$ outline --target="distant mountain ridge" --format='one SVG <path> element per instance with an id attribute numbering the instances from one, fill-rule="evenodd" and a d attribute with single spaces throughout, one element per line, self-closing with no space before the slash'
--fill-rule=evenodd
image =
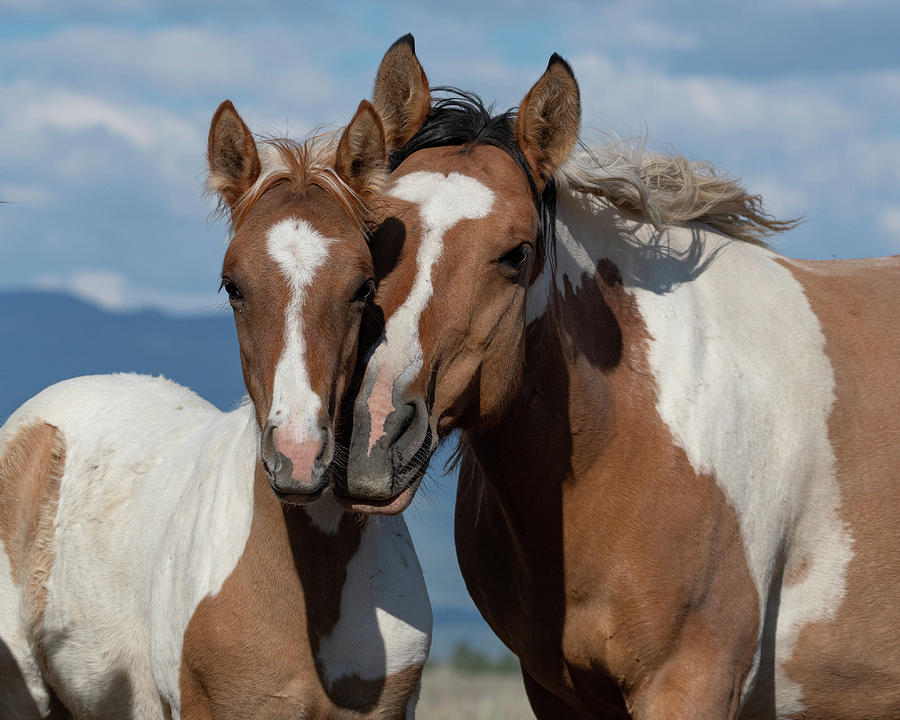
<path id="1" fill-rule="evenodd" d="M 190 388 L 222 409 L 234 407 L 245 394 L 235 331 L 230 313 L 186 318 L 168 316 L 156 311 L 108 312 L 65 294 L 48 292 L 8 292 L 0 292 L 0 413 L 3 420 L 20 404 L 48 385 L 77 375 L 116 372 L 136 372 L 164 376 Z"/>
<path id="2" fill-rule="evenodd" d="M 0 424 L 26 400 L 53 383 L 78 375 L 117 372 L 136 372 L 164 376 L 186 386 L 225 411 L 233 408 L 245 395 L 235 328 L 230 313 L 191 317 L 174 317 L 155 311 L 109 312 L 63 293 L 27 291 L 1 291 L 0 300 Z M 406 516 L 422 564 L 434 608 L 435 628 L 432 656 L 444 658 L 459 640 L 489 652 L 497 652 L 501 647 L 469 599 L 456 563 L 452 526 L 452 506 L 455 493 L 455 477 L 440 477 L 447 450 L 441 449 L 433 462 L 428 476 Z"/>

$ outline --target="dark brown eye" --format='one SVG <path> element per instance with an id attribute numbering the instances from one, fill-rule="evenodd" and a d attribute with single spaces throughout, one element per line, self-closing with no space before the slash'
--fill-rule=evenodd
<path id="1" fill-rule="evenodd" d="M 505 253 L 497 260 L 497 262 L 504 274 L 511 279 L 517 279 L 521 270 L 528 259 L 533 253 L 533 249 L 529 243 L 521 243 L 520 245 Z"/>
<path id="2" fill-rule="evenodd" d="M 352 302 L 364 304 L 370 301 L 374 295 L 375 291 L 375 284 L 374 280 L 370 278 L 365 281 L 359 288 L 353 297 Z"/>
<path id="3" fill-rule="evenodd" d="M 231 279 L 223 277 L 219 290 L 224 289 L 229 297 L 229 301 L 233 303 L 243 301 L 243 296 L 240 290 L 237 286 Z"/>

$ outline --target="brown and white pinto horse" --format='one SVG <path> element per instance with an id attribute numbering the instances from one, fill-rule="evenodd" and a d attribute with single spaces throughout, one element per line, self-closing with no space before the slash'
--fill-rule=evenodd
<path id="1" fill-rule="evenodd" d="M 375 296 L 386 322 L 379 342 L 371 350 L 356 403 L 345 491 L 363 512 L 396 512 L 407 506 L 437 440 L 462 429 L 455 537 L 461 568 L 475 603 L 500 637 L 519 657 L 532 707 L 540 718 L 590 717 L 655 719 L 790 718 L 895 719 L 900 717 L 900 376 L 900 258 L 808 263 L 778 256 L 759 238 L 790 226 L 763 215 L 759 200 L 700 164 L 614 145 L 579 151 L 580 99 L 573 72 L 557 55 L 514 113 L 493 117 L 471 96 L 456 94 L 433 104 L 410 38 L 389 49 L 376 80 L 374 104 L 402 141 L 392 154 L 393 173 L 372 254 L 394 259 Z"/>
<path id="2" fill-rule="evenodd" d="M 365 204 L 382 184 L 387 157 L 381 120 L 365 101 L 341 137 L 258 144 L 228 101 L 214 115 L 209 140 L 210 184 L 231 210 L 234 235 L 224 260 L 223 283 L 234 309 L 244 375 L 251 403 L 224 414 L 191 392 L 161 378 L 121 375 L 75 378 L 50 387 L 20 407 L 0 430 L 0 714 L 5 720 L 71 716 L 86 719 L 412 718 L 430 640 L 431 613 L 421 571 L 405 525 L 400 519 L 364 521 L 341 509 L 327 487 L 336 408 L 353 369 L 360 318 L 372 294 L 373 267 L 363 224 Z"/>

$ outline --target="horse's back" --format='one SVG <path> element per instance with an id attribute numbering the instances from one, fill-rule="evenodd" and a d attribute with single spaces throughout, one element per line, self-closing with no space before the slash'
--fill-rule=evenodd
<path id="1" fill-rule="evenodd" d="M 0 517 L 5 550 L 0 562 L 14 565 L 13 584 L 0 593 L 3 615 L 25 618 L 15 627 L 5 620 L 0 632 L 14 652 L 21 674 L 35 678 L 30 685 L 35 701 L 46 707 L 46 693 L 38 676 L 44 673 L 70 710 L 83 717 L 112 717 L 136 712 L 147 718 L 165 717 L 150 665 L 152 572 L 161 556 L 166 556 L 167 528 L 191 488 L 190 460 L 204 449 L 190 438 L 213 435 L 226 416 L 188 390 L 164 379 L 133 375 L 79 377 L 50 386 L 20 407 L 0 430 L 0 491 L 5 502 Z M 187 464 L 184 472 L 172 471 Z"/>

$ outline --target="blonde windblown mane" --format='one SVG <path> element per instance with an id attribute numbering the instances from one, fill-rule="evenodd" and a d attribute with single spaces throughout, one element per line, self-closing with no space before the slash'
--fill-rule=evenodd
<path id="1" fill-rule="evenodd" d="M 793 228 L 800 220 L 778 220 L 764 211 L 761 196 L 747 193 L 735 179 L 723 175 L 708 163 L 691 161 L 680 155 L 648 151 L 642 146 L 616 140 L 608 144 L 594 147 L 580 146 L 557 173 L 555 179 L 560 189 L 602 197 L 616 207 L 642 217 L 659 229 L 675 224 L 690 221 L 701 222 L 733 238 L 765 246 L 765 237 Z"/>

